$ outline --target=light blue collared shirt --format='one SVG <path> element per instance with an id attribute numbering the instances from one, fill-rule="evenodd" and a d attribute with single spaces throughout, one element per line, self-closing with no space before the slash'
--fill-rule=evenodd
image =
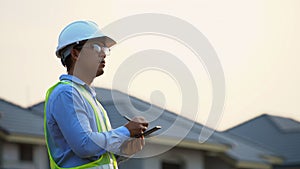
<path id="1" fill-rule="evenodd" d="M 106 132 L 97 132 L 97 125 L 93 109 L 86 99 L 73 87 L 71 85 L 59 84 L 52 92 L 48 100 L 46 107 L 46 111 L 47 123 L 46 121 L 48 136 L 48 145 L 54 160 L 60 167 L 73 167 L 88 163 L 98 159 L 103 154 L 108 151 L 108 152 L 119 153 L 122 143 L 130 137 L 130 132 L 126 127 L 122 126 Z M 92 97 L 96 100 L 96 92 L 81 80 L 75 76 L 69 75 L 61 75 L 60 80 L 70 81 L 82 86 L 89 91 Z"/>

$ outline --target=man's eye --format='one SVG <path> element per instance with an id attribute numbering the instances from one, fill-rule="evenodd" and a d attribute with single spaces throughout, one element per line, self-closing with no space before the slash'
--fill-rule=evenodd
<path id="1" fill-rule="evenodd" d="M 97 44 L 93 44 L 93 48 L 96 52 L 100 53 L 101 51 L 101 47 L 98 45 Z"/>

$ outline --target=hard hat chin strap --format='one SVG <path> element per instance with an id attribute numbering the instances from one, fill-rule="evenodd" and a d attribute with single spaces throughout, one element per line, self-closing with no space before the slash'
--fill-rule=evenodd
<path id="1" fill-rule="evenodd" d="M 86 42 L 88 40 L 84 40 L 82 41 L 78 41 L 64 48 L 61 52 L 61 61 L 64 67 L 65 65 L 66 67 L 66 62 L 65 64 L 66 59 L 70 56 L 71 52 L 71 50 L 75 48 L 77 45 L 81 45 L 83 46 Z"/>
<path id="2" fill-rule="evenodd" d="M 74 45 L 72 45 L 68 47 L 63 51 L 62 50 L 61 59 L 62 63 L 65 67 L 65 61 L 67 57 L 71 54 L 71 50 L 72 50 Z"/>

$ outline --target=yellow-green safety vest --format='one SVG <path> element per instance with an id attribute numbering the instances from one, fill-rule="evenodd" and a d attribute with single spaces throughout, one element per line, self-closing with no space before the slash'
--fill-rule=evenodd
<path id="1" fill-rule="evenodd" d="M 48 135 L 46 121 L 47 123 L 46 116 L 46 108 L 48 100 L 50 95 L 54 89 L 54 88 L 60 84 L 64 84 L 73 86 L 88 102 L 91 106 L 94 112 L 95 118 L 96 118 L 97 128 L 98 132 L 108 131 L 111 130 L 111 125 L 109 121 L 109 119 L 105 110 L 100 103 L 96 100 L 96 101 L 98 105 L 96 105 L 94 100 L 88 91 L 82 86 L 81 86 L 69 81 L 61 81 L 56 84 L 47 90 L 44 108 L 44 130 L 46 143 L 50 160 L 50 165 L 51 169 L 86 169 L 108 164 L 113 164 L 114 168 L 115 169 L 117 169 L 117 162 L 115 157 L 112 153 L 108 152 L 107 152 L 101 156 L 98 160 L 79 166 L 69 168 L 65 168 L 59 167 L 53 159 L 48 144 Z M 104 120 L 103 118 L 99 118 L 98 114 L 102 114 L 101 113 L 97 107 L 99 105 L 101 110 L 103 114 Z"/>

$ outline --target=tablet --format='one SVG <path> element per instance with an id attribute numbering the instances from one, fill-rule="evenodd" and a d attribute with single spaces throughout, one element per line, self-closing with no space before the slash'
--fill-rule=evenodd
<path id="1" fill-rule="evenodd" d="M 134 137 L 138 138 L 142 136 L 146 137 L 147 136 L 156 131 L 162 128 L 161 126 L 156 126 L 152 128 L 151 129 L 146 131 L 142 134 L 137 135 Z"/>

